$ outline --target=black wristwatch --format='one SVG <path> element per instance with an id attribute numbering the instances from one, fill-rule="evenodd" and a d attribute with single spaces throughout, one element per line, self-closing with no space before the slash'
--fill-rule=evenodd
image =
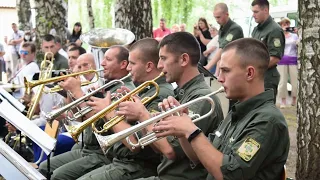
<path id="1" fill-rule="evenodd" d="M 197 129 L 193 132 L 192 132 L 188 138 L 188 142 L 191 143 L 191 141 L 201 133 L 202 133 L 202 130 L 198 128 L 199 129 Z"/>

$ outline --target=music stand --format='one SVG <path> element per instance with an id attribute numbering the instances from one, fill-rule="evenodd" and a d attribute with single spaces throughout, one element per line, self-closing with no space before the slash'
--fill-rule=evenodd
<path id="1" fill-rule="evenodd" d="M 5 143 L 0 139 L 0 174 L 7 180 L 18 180 L 16 179 L 23 180 L 30 180 L 28 179 L 37 180 L 45 180 L 46 178 L 34 168 L 24 159 L 17 153 L 12 149 Z"/>

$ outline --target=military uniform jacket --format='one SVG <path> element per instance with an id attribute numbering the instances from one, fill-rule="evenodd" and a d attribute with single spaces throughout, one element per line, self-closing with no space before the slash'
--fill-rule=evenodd
<path id="1" fill-rule="evenodd" d="M 129 150 L 125 145 L 120 142 L 118 142 L 110 149 L 108 154 L 111 150 L 114 157 L 113 162 L 115 165 L 125 166 L 130 169 L 138 168 L 137 165 L 147 168 L 151 170 L 154 170 L 154 174 L 156 174 L 156 168 L 160 162 L 160 158 L 159 154 L 156 154 L 150 146 L 147 146 L 143 149 L 136 153 Z M 159 112 L 158 103 L 163 101 L 163 99 L 174 95 L 172 85 L 165 81 L 165 77 L 160 78 L 155 81 L 159 86 L 159 93 L 157 97 L 147 104 L 145 106 L 149 112 L 155 111 Z M 151 97 L 155 93 L 156 89 L 154 86 L 149 86 L 143 91 L 138 94 L 142 100 L 145 97 Z M 128 165 L 131 164 L 132 166 Z"/>
<path id="2" fill-rule="evenodd" d="M 223 26 L 220 28 L 219 33 L 219 41 L 218 39 L 219 44 L 219 48 L 223 49 L 228 43 L 233 41 L 237 39 L 243 38 L 244 37 L 242 28 L 236 23 L 230 19 L 229 19 L 227 23 Z"/>
<path id="3" fill-rule="evenodd" d="M 63 56 L 57 52 L 55 56 L 54 55 L 53 68 L 55 70 L 60 70 L 69 69 L 68 60 Z"/>
<path id="4" fill-rule="evenodd" d="M 163 156 L 160 164 L 158 167 L 158 175 L 160 179 L 166 179 L 183 180 L 188 179 L 192 180 L 197 179 L 205 179 L 207 175 L 206 169 L 201 166 L 198 166 L 194 168 L 191 168 L 191 164 L 189 159 L 188 159 L 179 143 L 179 140 L 171 136 L 167 137 L 167 139 L 170 144 L 173 148 L 175 152 L 176 156 L 176 160 L 170 160 Z M 212 92 L 209 86 L 205 82 L 203 74 L 200 74 L 188 82 L 182 87 L 178 87 L 175 91 L 175 98 L 182 104 L 186 103 L 192 100 L 206 95 Z M 215 96 L 213 96 L 214 104 L 215 102 L 214 112 L 211 116 L 207 118 L 197 122 L 196 125 L 204 132 L 206 136 L 217 128 L 219 124 L 223 118 L 223 114 L 220 103 L 219 99 Z M 194 105 L 189 108 L 189 113 L 196 113 L 201 115 L 205 114 L 209 111 L 211 107 L 209 103 L 205 101 L 203 101 Z"/>
<path id="5" fill-rule="evenodd" d="M 269 17 L 264 23 L 260 24 L 257 25 L 254 29 L 252 33 L 252 37 L 261 41 L 265 44 L 269 52 L 269 55 L 272 56 L 279 57 L 277 58 L 281 59 L 284 53 L 285 41 L 285 37 L 283 31 L 279 25 L 273 20 L 271 16 L 269 16 Z M 265 74 L 265 82 L 273 82 L 274 78 L 272 77 L 276 77 L 280 76 L 276 68 L 276 66 L 269 68 Z"/>
<path id="6" fill-rule="evenodd" d="M 287 124 L 282 114 L 274 104 L 273 101 L 273 90 L 268 90 L 244 102 L 238 103 L 234 105 L 226 118 L 221 124 L 215 133 L 209 135 L 209 140 L 213 142 L 213 146 L 224 154 L 221 169 L 224 179 L 237 180 L 248 179 L 271 180 L 279 180 L 288 156 L 289 146 L 289 138 Z M 209 174 L 208 174 L 207 180 L 215 179 Z"/>
<path id="7" fill-rule="evenodd" d="M 83 134 L 84 138 L 84 144 L 83 153 L 94 153 L 103 154 L 103 153 L 97 140 L 92 130 L 91 124 L 90 126 L 85 129 Z M 132 90 L 132 89 L 136 88 L 135 87 L 131 79 L 132 78 L 125 78 L 123 82 L 126 87 Z M 117 85 L 111 87 L 109 91 L 112 93 L 114 92 L 121 87 L 121 84 L 117 84 Z M 104 122 L 101 118 L 96 124 L 97 127 L 102 127 L 104 123 Z"/>

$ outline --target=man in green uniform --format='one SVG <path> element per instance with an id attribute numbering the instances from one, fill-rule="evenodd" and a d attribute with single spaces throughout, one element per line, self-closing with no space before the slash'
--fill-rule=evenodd
<path id="1" fill-rule="evenodd" d="M 105 157 L 95 136 L 92 131 L 91 125 L 85 129 L 83 134 L 84 138 L 84 145 L 83 149 L 77 149 L 51 158 L 50 163 L 50 169 L 53 173 L 50 179 L 76 179 L 85 174 L 95 169 L 111 162 L 112 157 Z M 129 53 L 127 49 L 121 46 L 113 46 L 106 51 L 102 65 L 104 69 L 104 77 L 110 81 L 116 79 L 120 79 L 126 76 L 128 72 L 126 68 L 128 64 L 128 57 Z M 76 99 L 81 98 L 84 94 L 80 86 L 80 80 L 75 78 L 69 78 L 60 84 L 65 90 L 69 90 Z M 47 163 L 46 161 L 40 164 L 39 170 L 43 175 L 47 175 Z M 135 88 L 131 79 L 132 78 L 126 78 L 124 81 L 125 86 L 131 89 Z M 110 92 L 115 92 L 121 85 L 116 85 L 118 86 L 111 87 Z M 103 120 L 99 120 L 98 125 L 103 125 Z M 104 101 L 104 99 L 100 99 L 100 101 Z M 92 114 L 98 112 L 93 112 Z"/>
<path id="2" fill-rule="evenodd" d="M 230 19 L 228 10 L 228 6 L 224 3 L 219 3 L 215 5 L 213 14 L 218 24 L 221 26 L 219 30 L 219 48 L 214 57 L 209 62 L 205 67 L 205 68 L 209 70 L 215 65 L 218 63 L 221 57 L 221 53 L 224 47 L 229 43 L 237 39 L 242 38 L 244 37 L 242 28 L 236 23 Z M 216 75 L 218 75 L 219 71 L 218 67 L 216 70 Z"/>
<path id="3" fill-rule="evenodd" d="M 236 23 L 230 19 L 227 5 L 224 3 L 217 3 L 214 9 L 214 16 L 218 24 L 221 26 L 219 32 L 219 48 L 212 60 L 211 59 L 205 67 L 205 68 L 209 70 L 213 68 L 212 67 L 216 65 L 217 66 L 215 74 L 217 77 L 219 73 L 219 65 L 218 63 L 221 58 L 221 54 L 224 47 L 229 43 L 237 39 L 243 38 L 244 37 L 242 28 Z M 230 111 L 232 106 L 233 106 L 236 101 L 232 100 L 229 100 L 229 109 Z"/>
<path id="4" fill-rule="evenodd" d="M 265 88 L 272 88 L 274 91 L 274 103 L 276 103 L 277 90 L 280 79 L 280 75 L 276 67 L 278 63 L 281 59 L 284 53 L 285 41 L 285 37 L 283 31 L 279 25 L 275 22 L 269 14 L 269 2 L 266 0 L 254 0 L 251 5 L 252 5 L 253 16 L 255 20 L 258 24 L 254 29 L 252 33 L 252 37 L 261 41 L 265 44 L 268 49 L 270 57 L 270 61 L 269 64 L 268 69 L 265 75 Z"/>
<path id="5" fill-rule="evenodd" d="M 205 82 L 203 74 L 200 74 L 197 67 L 200 56 L 200 48 L 197 41 L 192 34 L 185 32 L 178 32 L 166 36 L 159 44 L 159 58 L 158 68 L 161 69 L 164 74 L 168 83 L 177 82 L 178 87 L 175 91 L 175 98 L 182 104 L 199 97 L 204 96 L 212 92 L 210 88 Z M 158 176 L 149 177 L 141 179 L 173 179 L 177 180 L 196 179 L 204 179 L 207 175 L 207 171 L 202 167 L 198 167 L 194 169 L 190 168 L 190 163 L 187 156 L 183 151 L 178 139 L 172 136 L 167 136 L 169 137 L 153 142 L 155 143 L 150 144 L 152 148 L 163 155 L 160 164 L 157 169 Z M 196 123 L 198 127 L 202 128 L 206 134 L 216 129 L 223 118 L 223 113 L 221 109 L 220 102 L 216 96 L 212 96 L 215 103 L 214 111 L 213 115 Z M 203 101 L 192 105 L 189 109 L 190 114 L 194 113 L 202 115 L 207 113 L 211 107 L 210 103 Z M 154 125 L 151 125 L 146 128 L 146 132 L 151 132 Z M 146 120 L 150 118 L 150 114 L 146 114 L 142 120 Z M 130 114 L 135 114 L 133 110 Z M 165 110 L 171 107 L 166 107 Z"/>
<path id="6" fill-rule="evenodd" d="M 181 143 L 191 162 L 192 167 L 203 166 L 209 171 L 207 180 L 217 179 L 216 180 L 228 179 L 237 180 L 261 179 L 268 180 L 281 178 L 287 158 L 289 150 L 289 137 L 287 124 L 282 114 L 273 102 L 273 89 L 265 90 L 264 85 L 264 75 L 268 68 L 270 58 L 267 50 L 263 43 L 252 38 L 240 39 L 228 44 L 223 51 L 220 64 L 220 74 L 218 79 L 222 84 L 225 89 L 226 97 L 239 100 L 232 109 L 216 131 L 209 135 L 209 141 L 201 130 L 193 124 L 188 116 L 184 115 L 180 117 L 171 117 L 164 119 L 153 129 L 159 137 L 165 137 L 169 135 L 174 135 L 179 137 Z M 163 103 L 172 103 L 179 105 L 178 103 L 169 101 Z"/>
<path id="7" fill-rule="evenodd" d="M 54 57 L 53 64 L 53 70 L 58 70 L 69 69 L 68 61 L 65 57 L 60 54 L 59 54 L 56 43 L 57 43 L 55 38 L 53 35 L 49 34 L 48 34 L 44 36 L 42 40 L 42 51 L 45 53 L 49 53 L 49 52 L 53 53 Z M 47 60 L 51 60 L 51 56 L 50 54 L 46 56 Z"/>
<path id="8" fill-rule="evenodd" d="M 156 169 L 160 162 L 160 158 L 159 154 L 155 153 L 150 146 L 143 148 L 137 148 L 133 149 L 131 145 L 125 140 L 122 141 L 115 144 L 112 148 L 108 150 L 108 154 L 112 154 L 113 160 L 111 164 L 105 165 L 88 173 L 80 178 L 82 180 L 97 180 L 101 179 L 116 180 L 129 180 L 142 177 L 147 177 L 156 175 L 157 173 Z M 152 38 L 147 38 L 138 41 L 131 46 L 129 56 L 129 64 L 126 69 L 132 74 L 132 79 L 135 84 L 140 84 L 157 78 L 161 72 L 161 70 L 157 69 L 159 49 L 158 48 L 158 41 Z M 117 113 L 117 116 L 126 115 L 126 121 L 122 121 L 113 127 L 112 132 L 116 133 L 128 128 L 136 121 L 142 119 L 140 111 L 146 108 L 147 112 L 159 111 L 157 103 L 162 102 L 163 99 L 173 95 L 173 88 L 171 84 L 166 82 L 163 76 L 154 81 L 159 85 L 159 94 L 150 102 L 144 105 L 143 106 L 139 98 L 133 97 L 136 102 L 129 101 L 123 102 L 119 104 L 119 109 Z M 157 89 L 152 85 L 145 88 L 139 95 L 141 99 L 153 96 Z M 137 113 L 133 114 L 127 114 L 127 109 L 135 109 Z M 130 137 L 132 142 L 136 142 L 135 137 Z M 95 102 L 91 102 L 89 104 L 95 104 Z M 103 104 L 101 108 L 108 104 Z"/>

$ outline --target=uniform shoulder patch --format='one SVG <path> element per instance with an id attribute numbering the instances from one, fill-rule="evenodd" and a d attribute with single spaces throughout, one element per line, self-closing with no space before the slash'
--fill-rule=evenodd
<path id="1" fill-rule="evenodd" d="M 258 151 L 260 148 L 260 144 L 252 138 L 248 137 L 242 144 L 237 151 L 237 154 L 245 161 L 250 161 Z"/>
<path id="2" fill-rule="evenodd" d="M 226 37 L 226 41 L 231 41 L 233 37 L 233 34 L 229 33 Z"/>
<path id="3" fill-rule="evenodd" d="M 281 43 L 279 38 L 274 38 L 273 43 L 274 41 L 274 46 L 276 47 L 280 47 L 281 45 Z"/>

